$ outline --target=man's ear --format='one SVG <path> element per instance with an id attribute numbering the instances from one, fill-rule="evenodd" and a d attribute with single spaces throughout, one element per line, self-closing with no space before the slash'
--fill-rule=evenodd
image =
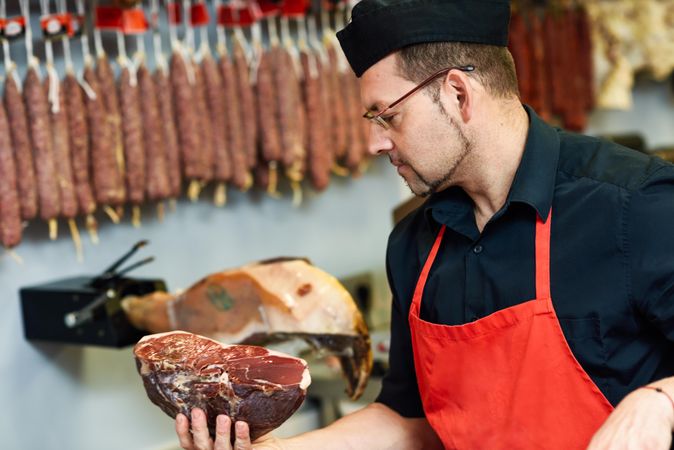
<path id="1" fill-rule="evenodd" d="M 442 88 L 448 96 L 451 105 L 456 109 L 465 124 L 472 118 L 474 97 L 475 92 L 470 82 L 468 75 L 458 69 L 454 69 L 447 74 L 444 80 Z"/>

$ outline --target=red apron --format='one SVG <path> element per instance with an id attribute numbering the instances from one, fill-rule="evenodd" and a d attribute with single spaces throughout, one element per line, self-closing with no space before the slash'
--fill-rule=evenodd
<path id="1" fill-rule="evenodd" d="M 539 218 L 536 225 L 536 299 L 501 310 L 474 322 L 457 326 L 438 325 L 422 320 L 419 315 L 424 286 L 445 232 L 444 225 L 440 230 L 418 280 L 409 314 L 415 366 L 420 394 L 427 419 L 447 449 L 522 449 L 569 450 L 586 448 L 591 438 L 614 409 L 576 360 L 565 339 L 554 310 L 550 294 L 550 215 L 546 223 Z"/>

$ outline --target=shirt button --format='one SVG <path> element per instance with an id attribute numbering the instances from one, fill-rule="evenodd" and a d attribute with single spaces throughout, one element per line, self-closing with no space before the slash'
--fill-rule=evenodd
<path id="1" fill-rule="evenodd" d="M 473 248 L 473 252 L 476 254 L 478 254 L 482 252 L 483 248 L 482 246 L 478 244 Z"/>

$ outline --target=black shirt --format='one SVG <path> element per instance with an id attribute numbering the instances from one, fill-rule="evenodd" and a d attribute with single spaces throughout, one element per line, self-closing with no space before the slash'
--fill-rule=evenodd
<path id="1" fill-rule="evenodd" d="M 535 298 L 534 251 L 536 213 L 546 218 L 552 206 L 551 243 L 551 295 L 562 329 L 576 359 L 613 406 L 636 387 L 674 374 L 674 165 L 600 139 L 570 133 L 548 126 L 528 107 L 530 125 L 523 155 L 504 206 L 495 214 L 480 233 L 475 222 L 472 201 L 462 189 L 454 187 L 432 195 L 426 203 L 403 219 L 390 234 L 387 252 L 387 273 L 393 296 L 391 331 L 390 367 L 377 400 L 407 417 L 424 417 L 416 381 L 408 321 L 408 314 L 416 281 L 441 224 L 447 225 L 446 233 L 426 285 L 421 308 L 421 318 L 437 324 L 460 325 Z"/>

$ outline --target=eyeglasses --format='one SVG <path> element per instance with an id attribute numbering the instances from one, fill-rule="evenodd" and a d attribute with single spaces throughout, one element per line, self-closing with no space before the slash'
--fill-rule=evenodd
<path id="1" fill-rule="evenodd" d="M 411 90 L 385 108 L 379 113 L 375 114 L 371 111 L 367 111 L 363 116 L 365 118 L 388 130 L 390 126 L 386 119 L 382 117 L 388 110 L 396 106 L 416 92 L 425 87 L 438 77 L 446 74 L 455 69 L 465 72 L 471 72 L 475 70 L 475 66 L 470 65 L 464 66 L 456 66 L 443 69 L 431 75 Z"/>

